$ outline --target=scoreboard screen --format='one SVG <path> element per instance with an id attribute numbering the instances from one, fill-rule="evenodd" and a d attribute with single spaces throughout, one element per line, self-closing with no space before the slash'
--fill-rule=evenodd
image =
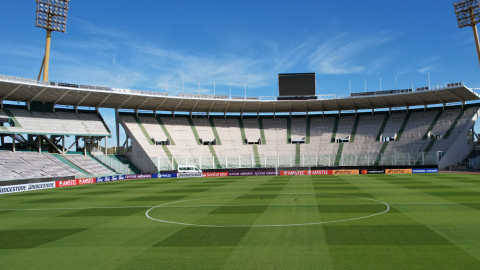
<path id="1" fill-rule="evenodd" d="M 279 96 L 315 96 L 315 73 L 291 73 L 289 74 L 278 74 Z"/>

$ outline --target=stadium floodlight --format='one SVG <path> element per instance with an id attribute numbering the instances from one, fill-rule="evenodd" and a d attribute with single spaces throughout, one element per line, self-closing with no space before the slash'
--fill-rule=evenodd
<path id="1" fill-rule="evenodd" d="M 477 26 L 476 26 L 480 21 L 480 0 L 462 0 L 454 3 L 455 11 L 459 28 L 462 28 L 470 26 L 472 27 L 476 44 L 477 53 L 480 63 L 480 44 L 478 35 Z"/>
<path id="2" fill-rule="evenodd" d="M 70 0 L 36 0 L 37 4 L 36 21 L 36 27 L 43 28 L 47 31 L 46 41 L 45 54 L 38 78 L 39 81 L 43 69 L 43 81 L 48 81 L 49 69 L 50 46 L 51 42 L 51 32 L 54 31 L 62 32 L 66 32 L 67 14 L 68 8 L 68 4 Z"/>

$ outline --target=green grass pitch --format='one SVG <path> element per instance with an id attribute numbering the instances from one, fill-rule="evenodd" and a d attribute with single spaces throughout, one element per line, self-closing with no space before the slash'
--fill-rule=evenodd
<path id="1" fill-rule="evenodd" d="M 480 179 L 479 175 L 453 174 L 412 174 L 408 175 L 305 176 L 240 177 L 181 179 L 149 179 L 114 182 L 5 195 L 0 196 L 0 269 L 296 269 L 480 269 Z"/>

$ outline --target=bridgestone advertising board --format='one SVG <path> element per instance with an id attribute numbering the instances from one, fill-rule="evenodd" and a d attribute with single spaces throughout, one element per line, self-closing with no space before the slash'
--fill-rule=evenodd
<path id="1" fill-rule="evenodd" d="M 5 194 L 22 192 L 29 191 L 47 189 L 55 188 L 55 182 L 53 181 L 51 182 L 45 182 L 30 184 L 13 185 L 0 187 L 0 194 Z"/>

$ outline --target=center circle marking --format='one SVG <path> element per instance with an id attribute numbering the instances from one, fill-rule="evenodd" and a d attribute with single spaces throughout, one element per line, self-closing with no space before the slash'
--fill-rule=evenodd
<path id="1" fill-rule="evenodd" d="M 166 203 L 151 207 L 147 210 L 145 214 L 147 218 L 151 220 L 160 222 L 173 224 L 190 226 L 207 227 L 280 227 L 299 226 L 314 225 L 332 223 L 344 222 L 362 219 L 372 217 L 386 213 L 390 210 L 390 206 L 385 202 L 378 200 L 368 198 L 353 196 L 333 194 L 304 193 L 284 193 L 275 195 L 314 195 L 329 196 L 342 197 L 362 199 L 377 202 L 386 206 L 387 208 L 385 211 L 369 215 L 347 219 L 337 220 L 306 223 L 279 224 L 269 224 L 263 225 L 259 224 L 245 225 L 218 225 L 200 224 L 180 222 L 158 219 L 151 217 L 149 214 L 151 210 L 165 206 L 178 203 L 194 201 L 203 200 L 223 198 L 246 196 L 263 196 L 261 195 L 240 195 L 222 196 L 201 198 L 186 200 L 177 201 Z M 269 206 L 269 203 L 264 205 Z M 296 206 L 293 203 L 292 206 Z M 191 207 L 196 207 L 194 206 L 188 206 Z"/>

